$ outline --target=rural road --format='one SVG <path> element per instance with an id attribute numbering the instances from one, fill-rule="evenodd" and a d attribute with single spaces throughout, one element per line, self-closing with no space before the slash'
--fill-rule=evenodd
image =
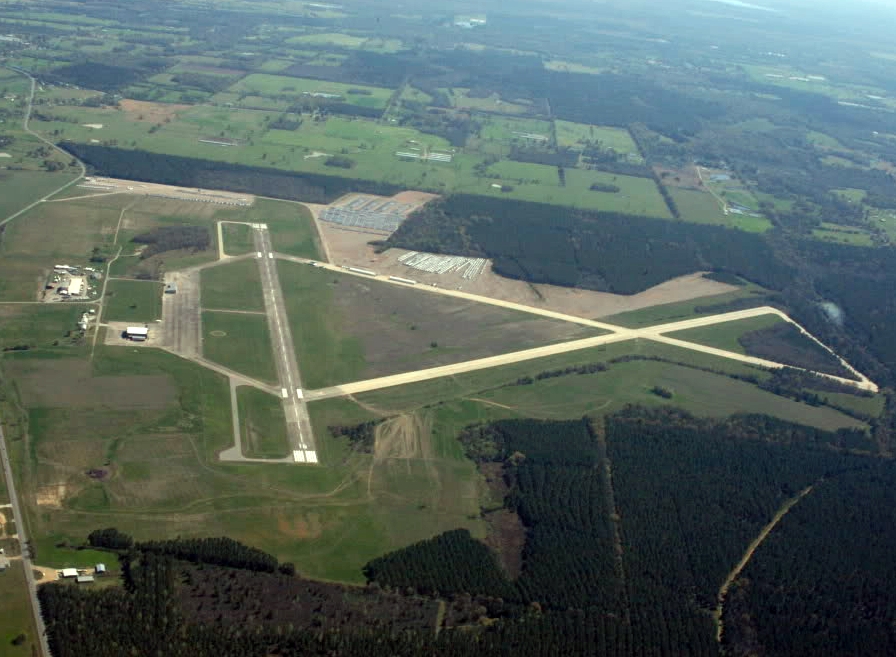
<path id="1" fill-rule="evenodd" d="M 46 629 L 40 611 L 36 582 L 33 573 L 27 538 L 27 531 L 19 502 L 5 438 L 1 423 L 0 425 L 0 457 L 3 469 L 21 550 L 23 566 L 30 598 L 33 617 L 41 654 L 45 657 L 51 656 L 46 633 Z"/>
<path id="2" fill-rule="evenodd" d="M 76 161 L 79 167 L 80 173 L 72 180 L 15 213 L 0 221 L 0 227 L 10 222 L 46 200 L 72 186 L 86 175 L 86 167 L 79 159 L 59 147 L 36 132 L 30 129 L 29 124 L 33 108 L 33 103 L 36 87 L 36 79 L 25 71 L 18 68 L 10 66 L 6 68 L 29 78 L 30 82 L 30 91 L 23 123 L 24 131 L 65 156 Z"/>

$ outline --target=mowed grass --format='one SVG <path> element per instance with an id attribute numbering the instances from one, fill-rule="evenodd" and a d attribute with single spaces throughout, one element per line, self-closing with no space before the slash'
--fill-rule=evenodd
<path id="1" fill-rule="evenodd" d="M 247 376 L 270 383 L 275 383 L 277 378 L 267 318 L 263 315 L 252 315 L 221 312 L 204 311 L 202 314 L 203 352 L 204 357 Z"/>
<path id="2" fill-rule="evenodd" d="M 749 232 L 764 232 L 772 228 L 771 221 L 763 217 L 752 217 L 748 215 L 730 213 L 726 215 L 720 207 L 719 203 L 710 193 L 674 187 L 669 187 L 669 191 L 675 201 L 683 221 L 704 224 L 721 225 L 736 228 Z"/>
<path id="3" fill-rule="evenodd" d="M 224 223 L 222 226 L 223 244 L 225 254 L 233 256 L 245 254 L 254 251 L 253 229 L 246 224 Z"/>
<path id="4" fill-rule="evenodd" d="M 289 456 L 290 450 L 286 428 L 286 419 L 280 399 L 256 388 L 241 386 L 237 391 L 241 435 L 244 456 L 252 458 L 279 458 Z"/>
<path id="5" fill-rule="evenodd" d="M 204 269 L 200 272 L 201 286 L 201 302 L 204 309 L 260 311 L 264 311 L 264 300 L 262 294 L 261 280 L 258 261 L 254 258 L 224 264 Z"/>
<path id="6" fill-rule="evenodd" d="M 365 85 L 352 85 L 326 81 L 267 74 L 251 74 L 230 87 L 229 91 L 242 94 L 279 97 L 284 96 L 297 98 L 314 94 L 327 94 L 339 97 L 337 98 L 322 98 L 322 100 L 336 100 L 359 106 L 384 110 L 393 91 L 389 89 Z"/>
<path id="7" fill-rule="evenodd" d="M 103 321 L 146 323 L 161 319 L 163 284 L 153 281 L 137 281 L 116 279 L 108 281 L 105 298 L 103 302 Z"/>
<path id="8" fill-rule="evenodd" d="M 744 334 L 754 331 L 770 328 L 785 321 L 780 316 L 773 314 L 768 314 L 747 319 L 721 323 L 714 325 L 673 332 L 665 335 L 678 339 L 743 354 L 747 353 L 738 340 Z"/>
<path id="9" fill-rule="evenodd" d="M 0 632 L 0 657 L 28 657 L 39 652 L 39 644 L 34 626 L 30 600 L 22 561 L 13 561 L 7 572 L 0 572 Z M 13 640 L 20 635 L 24 635 L 25 639 L 20 645 L 13 645 Z"/>
<path id="10" fill-rule="evenodd" d="M 245 208 L 221 210 L 217 216 L 222 219 L 267 224 L 273 247 L 279 253 L 323 261 L 321 242 L 310 210 L 304 204 L 268 199 L 256 199 L 253 205 Z M 225 245 L 227 239 L 225 234 Z"/>

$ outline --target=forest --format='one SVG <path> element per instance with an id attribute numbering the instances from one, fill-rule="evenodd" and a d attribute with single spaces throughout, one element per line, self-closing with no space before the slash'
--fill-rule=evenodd
<path id="1" fill-rule="evenodd" d="M 62 147 L 89 165 L 99 175 L 164 184 L 229 190 L 283 199 L 322 203 L 329 203 L 347 192 L 393 195 L 402 189 L 389 184 L 308 173 L 299 174 L 270 168 L 248 166 L 99 145 L 63 142 Z"/>
<path id="2" fill-rule="evenodd" d="M 627 294 L 634 294 L 674 277 L 706 269 L 728 272 L 774 289 L 781 289 L 792 277 L 792 268 L 776 259 L 771 247 L 762 236 L 722 227 L 689 224 L 607 212 L 589 212 L 537 203 L 456 194 L 427 205 L 417 211 L 389 238 L 387 245 L 414 250 L 492 257 L 496 273 L 521 280 Z"/>

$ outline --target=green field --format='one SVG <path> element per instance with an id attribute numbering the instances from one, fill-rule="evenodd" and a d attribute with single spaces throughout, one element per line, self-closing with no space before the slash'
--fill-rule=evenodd
<path id="1" fill-rule="evenodd" d="M 316 94 L 325 94 L 334 96 L 338 98 L 324 98 L 359 106 L 380 109 L 385 109 L 393 90 L 364 85 L 353 85 L 309 79 L 266 74 L 251 74 L 230 87 L 229 91 L 245 95 L 301 97 Z"/>
<path id="2" fill-rule="evenodd" d="M 31 610 L 31 606 L 22 561 L 13 561 L 9 570 L 0 573 L 0 630 L 0 657 L 28 657 L 40 651 Z M 26 640 L 17 646 L 11 642 L 22 633 Z"/>
<path id="3" fill-rule="evenodd" d="M 206 311 L 202 312 L 203 352 L 204 357 L 245 375 L 266 382 L 275 383 L 277 377 L 267 319 L 263 314 L 244 314 Z"/>
<path id="4" fill-rule="evenodd" d="M 280 458 L 288 456 L 291 452 L 286 429 L 286 420 L 280 399 L 258 389 L 245 386 L 241 386 L 237 391 L 241 435 L 244 456 L 252 458 Z"/>
<path id="5" fill-rule="evenodd" d="M 163 285 L 153 281 L 116 280 L 108 280 L 105 299 L 103 301 L 103 321 L 143 323 L 151 322 L 161 318 Z"/>
<path id="6" fill-rule="evenodd" d="M 487 140 L 514 142 L 530 147 L 549 144 L 551 135 L 551 124 L 547 121 L 536 119 L 529 119 L 492 116 L 483 117 L 480 138 Z M 543 141 L 528 139 L 523 135 L 530 135 L 544 137 Z"/>
<path id="7" fill-rule="evenodd" d="M 621 154 L 631 154 L 640 157 L 638 149 L 627 129 L 602 126 L 596 126 L 557 120 L 555 124 L 558 146 L 565 148 L 572 148 L 580 151 L 588 144 L 598 144 L 603 149 L 611 149 Z"/>
<path id="8" fill-rule="evenodd" d="M 772 223 L 764 217 L 752 217 L 748 215 L 731 213 L 725 214 L 721 209 L 717 200 L 710 193 L 673 187 L 668 188 L 679 210 L 682 220 L 695 223 L 729 226 L 750 232 L 764 232 L 772 228 Z"/>
<path id="9" fill-rule="evenodd" d="M 264 305 L 259 268 L 256 258 L 251 258 L 201 270 L 201 297 L 203 309 L 264 311 Z"/>
<path id="10" fill-rule="evenodd" d="M 224 223 L 222 226 L 222 231 L 225 254 L 232 256 L 246 254 L 255 250 L 252 228 L 246 224 Z"/>
<path id="11" fill-rule="evenodd" d="M 2 171 L 0 175 L 0 222 L 36 200 L 57 189 L 73 179 L 74 175 L 63 173 L 50 173 L 39 171 Z"/>
<path id="12" fill-rule="evenodd" d="M 0 349 L 10 348 L 27 344 L 29 351 L 38 350 L 56 355 L 79 355 L 85 345 L 78 335 L 77 325 L 82 313 L 95 306 L 73 303 L 46 303 L 48 304 L 20 305 L 0 304 Z"/>
<path id="13" fill-rule="evenodd" d="M 229 209 L 219 211 L 217 218 L 254 223 L 267 223 L 273 247 L 279 253 L 318 260 L 324 260 L 319 236 L 310 211 L 307 207 L 299 203 L 266 199 L 257 199 L 251 206 L 234 210 Z"/>
<path id="14" fill-rule="evenodd" d="M 364 44 L 367 38 L 338 33 L 319 33 L 293 37 L 287 41 L 292 44 L 306 45 L 325 46 L 330 45 L 345 48 L 357 48 Z"/>
<path id="15" fill-rule="evenodd" d="M 737 339 L 748 332 L 769 328 L 785 321 L 779 315 L 769 314 L 748 319 L 728 322 L 715 325 L 679 331 L 667 334 L 670 337 L 738 353 L 746 354 L 747 352 Z"/>
<path id="16" fill-rule="evenodd" d="M 812 234 L 816 239 L 858 246 L 864 246 L 869 247 L 874 245 L 871 234 L 866 230 L 854 227 L 824 222 L 817 228 L 813 229 Z"/>

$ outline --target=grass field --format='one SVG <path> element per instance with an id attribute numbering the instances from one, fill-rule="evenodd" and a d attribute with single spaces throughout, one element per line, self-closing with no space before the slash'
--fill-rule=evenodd
<path id="1" fill-rule="evenodd" d="M 874 245 L 871 234 L 866 230 L 854 227 L 824 222 L 817 228 L 813 229 L 812 234 L 816 239 L 858 246 L 865 246 L 869 247 Z"/>
<path id="2" fill-rule="evenodd" d="M 32 616 L 24 570 L 21 561 L 14 561 L 8 571 L 0 573 L 0 642 L 0 657 L 29 657 L 39 651 L 39 646 Z M 12 641 L 22 633 L 26 640 L 16 647 Z"/>
<path id="3" fill-rule="evenodd" d="M 253 231 L 251 227 L 244 224 L 224 223 L 222 226 L 222 231 L 225 253 L 232 256 L 245 254 L 254 251 L 254 246 Z"/>
<path id="4" fill-rule="evenodd" d="M 266 74 L 251 74 L 230 87 L 229 91 L 246 95 L 271 96 L 285 96 L 298 98 L 315 94 L 326 94 L 339 97 L 331 99 L 359 106 L 380 109 L 385 109 L 393 90 L 373 86 L 341 84 L 333 82 Z"/>
<path id="5" fill-rule="evenodd" d="M 0 349 L 24 345 L 28 345 L 31 351 L 38 350 L 55 355 L 80 355 L 84 345 L 78 334 L 77 324 L 82 313 L 93 307 L 83 304 L 69 303 L 63 304 L 49 304 L 19 305 L 0 304 Z"/>
<path id="6" fill-rule="evenodd" d="M 204 311 L 202 315 L 203 343 L 203 353 L 204 357 L 250 377 L 263 381 L 272 383 L 276 382 L 276 373 L 267 319 L 264 315 L 251 315 Z"/>
<path id="7" fill-rule="evenodd" d="M 480 131 L 480 138 L 487 140 L 517 142 L 522 145 L 529 146 L 547 145 L 551 135 L 551 123 L 543 120 L 492 116 L 482 118 L 482 127 Z M 524 135 L 530 135 L 544 137 L 544 142 L 525 138 Z"/>
<path id="8" fill-rule="evenodd" d="M 305 45 L 326 46 L 330 45 L 345 48 L 357 48 L 363 45 L 368 38 L 339 33 L 319 33 L 292 37 L 287 42 L 293 44 Z"/>
<path id="9" fill-rule="evenodd" d="M 669 190 L 679 209 L 682 220 L 695 223 L 721 225 L 736 228 L 749 232 L 764 232 L 772 228 L 771 221 L 763 217 L 752 217 L 748 215 L 730 213 L 726 215 L 721 209 L 717 200 L 707 192 L 670 187 Z"/>
<path id="10" fill-rule="evenodd" d="M 151 322 L 161 318 L 163 287 L 161 283 L 150 281 L 109 280 L 104 301 L 102 320 L 107 321 L 145 323 Z"/>
<path id="11" fill-rule="evenodd" d="M 748 332 L 769 328 L 783 322 L 782 318 L 777 315 L 769 314 L 748 319 L 729 322 L 710 326 L 691 329 L 669 333 L 669 337 L 705 345 L 725 350 L 744 354 L 748 353 L 737 339 Z"/>
<path id="12" fill-rule="evenodd" d="M 286 420 L 280 399 L 255 388 L 243 386 L 237 389 L 241 436 L 244 456 L 254 458 L 278 458 L 285 457 L 291 453 L 286 430 Z"/>
<path id="13" fill-rule="evenodd" d="M 483 304 L 432 295 L 416 290 L 282 261 L 279 265 L 280 281 L 286 293 L 286 307 L 305 384 L 310 389 L 468 360 L 568 340 L 598 335 L 601 331 Z"/>
<path id="14" fill-rule="evenodd" d="M 264 305 L 259 268 L 256 258 L 252 258 L 201 270 L 201 294 L 202 306 L 207 309 L 263 311 Z"/>
<path id="15" fill-rule="evenodd" d="M 235 210 L 222 210 L 219 217 L 238 217 L 240 221 L 267 224 L 273 247 L 279 253 L 319 260 L 324 260 L 319 236 L 310 211 L 306 206 L 296 203 L 266 199 L 257 199 L 252 206 Z"/>
<path id="16" fill-rule="evenodd" d="M 604 149 L 611 149 L 621 154 L 631 154 L 639 156 L 639 151 L 627 129 L 576 123 L 558 120 L 555 123 L 558 146 L 582 150 L 589 143 L 599 144 Z"/>
<path id="17" fill-rule="evenodd" d="M 5 171 L 0 174 L 0 222 L 4 219 L 73 179 L 76 176 L 66 173 L 50 173 L 39 171 Z"/>

